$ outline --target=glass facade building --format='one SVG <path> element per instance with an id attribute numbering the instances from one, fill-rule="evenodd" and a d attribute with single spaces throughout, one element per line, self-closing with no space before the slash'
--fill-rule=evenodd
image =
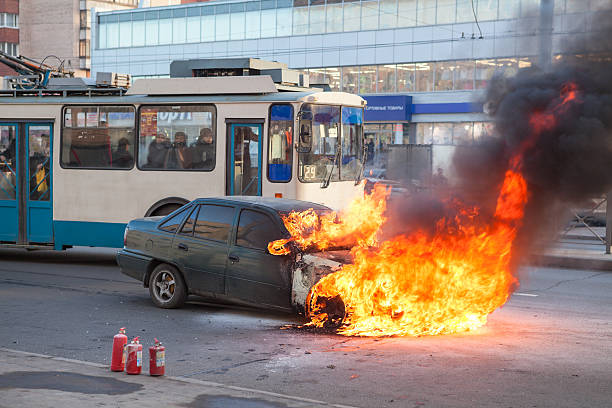
<path id="1" fill-rule="evenodd" d="M 331 89 L 364 95 L 411 95 L 413 105 L 411 119 L 400 122 L 367 123 L 365 132 L 374 142 L 376 152 L 383 152 L 387 144 L 400 143 L 451 145 L 467 144 L 491 131 L 481 107 L 466 108 L 469 103 L 479 99 L 495 71 L 510 75 L 539 62 L 538 35 L 541 7 L 540 0 L 275 0 L 229 1 L 218 0 L 178 6 L 98 13 L 92 41 L 92 71 L 130 72 L 134 77 L 168 76 L 170 61 L 203 58 L 255 57 L 287 63 L 289 67 L 309 73 L 311 83 L 329 83 Z M 550 59 L 563 52 L 568 39 L 589 32 L 594 16 L 612 8 L 610 0 L 554 0 Z"/>

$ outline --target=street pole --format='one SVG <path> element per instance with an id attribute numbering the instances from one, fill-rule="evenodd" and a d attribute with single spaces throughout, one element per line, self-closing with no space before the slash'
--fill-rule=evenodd
<path id="1" fill-rule="evenodd" d="M 606 248 L 605 253 L 610 254 L 612 238 L 612 191 L 609 191 L 606 197 L 606 235 L 605 244 Z"/>
<path id="2" fill-rule="evenodd" d="M 541 69 L 545 71 L 549 71 L 552 63 L 552 36 L 553 28 L 554 6 L 554 0 L 540 0 L 540 18 L 539 41 L 539 47 L 538 64 Z"/>

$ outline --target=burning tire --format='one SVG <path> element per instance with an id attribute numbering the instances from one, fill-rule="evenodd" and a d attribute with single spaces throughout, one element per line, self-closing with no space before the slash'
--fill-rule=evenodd
<path id="1" fill-rule="evenodd" d="M 315 286 L 308 295 L 306 315 L 314 326 L 330 330 L 336 330 L 341 327 L 346 316 L 345 304 L 339 294 L 333 297 L 321 296 L 317 295 L 315 290 L 317 286 Z"/>

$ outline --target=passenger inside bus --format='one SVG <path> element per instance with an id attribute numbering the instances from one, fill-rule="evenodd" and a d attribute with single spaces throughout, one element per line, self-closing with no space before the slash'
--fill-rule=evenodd
<path id="1" fill-rule="evenodd" d="M 113 152 L 112 159 L 112 167 L 131 168 L 134 160 L 132 155 L 129 149 L 130 144 L 128 139 L 126 137 L 122 137 L 118 142 L 117 149 Z"/>
<path id="2" fill-rule="evenodd" d="M 147 163 L 145 167 L 153 169 L 161 169 L 166 168 L 167 161 L 171 145 L 166 134 L 163 132 L 158 132 L 152 143 L 149 145 L 147 159 Z"/>
<path id="3" fill-rule="evenodd" d="M 213 134 L 211 129 L 206 127 L 201 129 L 197 141 L 190 147 L 191 151 L 191 158 L 192 160 L 191 167 L 195 169 L 201 169 L 212 170 L 215 164 L 215 147 L 213 141 Z"/>
<path id="4" fill-rule="evenodd" d="M 179 131 L 175 133 L 173 142 L 171 145 L 166 162 L 164 168 L 171 169 L 187 169 L 191 168 L 191 159 L 189 150 L 187 146 L 186 140 L 186 136 L 185 132 Z"/>
<path id="5" fill-rule="evenodd" d="M 15 157 L 16 151 L 15 139 L 9 134 L 9 144 L 5 148 L 0 154 L 0 163 L 5 164 L 5 163 L 11 165 Z"/>

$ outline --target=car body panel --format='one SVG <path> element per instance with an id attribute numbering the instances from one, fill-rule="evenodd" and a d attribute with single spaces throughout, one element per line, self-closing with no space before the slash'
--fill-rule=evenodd
<path id="1" fill-rule="evenodd" d="M 117 253 L 117 261 L 122 272 L 127 275 L 140 281 L 145 281 L 145 276 L 150 264 L 154 258 L 136 253 L 135 253 L 122 249 Z"/>

